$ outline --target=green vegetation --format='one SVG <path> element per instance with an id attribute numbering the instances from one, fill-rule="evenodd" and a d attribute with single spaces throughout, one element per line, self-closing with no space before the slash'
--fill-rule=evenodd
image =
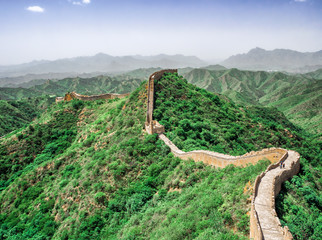
<path id="1" fill-rule="evenodd" d="M 146 84 L 142 85 L 125 99 L 105 100 L 86 102 L 75 100 L 52 105 L 27 127 L 0 140 L 1 191 L 0 196 L 0 239 L 244 239 L 248 239 L 250 201 L 251 187 L 256 177 L 268 166 L 269 162 L 264 160 L 255 165 L 244 168 L 229 166 L 224 169 L 215 169 L 209 166 L 191 161 L 183 161 L 173 156 L 167 146 L 155 135 L 148 135 L 142 131 L 144 126 L 146 106 Z M 306 160 L 302 161 L 308 168 L 299 175 L 304 184 L 312 183 L 310 190 L 313 196 L 320 196 L 319 183 L 320 166 L 318 165 L 320 146 L 308 139 L 278 111 L 259 107 L 249 108 L 242 108 L 220 95 L 216 95 L 191 85 L 176 74 L 168 74 L 157 83 L 155 118 L 165 125 L 168 137 L 185 149 L 192 149 L 201 147 L 223 152 L 239 154 L 274 144 L 298 150 Z M 299 201 L 298 206 L 306 210 L 313 207 L 310 201 L 306 205 Z M 283 202 L 281 208 L 288 225 L 286 206 Z M 311 236 L 318 236 L 321 232 L 315 231 Z M 285 189 L 284 194 L 294 194 Z M 242 143 L 241 136 L 246 143 Z"/>
<path id="2" fill-rule="evenodd" d="M 288 147 L 293 148 L 301 145 L 303 138 L 297 131 L 299 130 L 284 117 L 280 112 L 273 108 L 255 107 L 250 107 L 244 108 L 238 107 L 232 102 L 218 95 L 211 93 L 187 83 L 187 81 L 179 76 L 167 75 L 155 83 L 156 96 L 154 116 L 160 123 L 164 125 L 168 136 L 181 150 L 188 151 L 202 149 L 235 155 L 240 155 L 253 150 L 276 146 L 287 148 Z M 290 138 L 290 132 L 292 132 L 292 138 Z"/>
<path id="3" fill-rule="evenodd" d="M 1 111 L 0 120 L 0 137 L 10 132 L 20 128 L 27 125 L 36 117 L 47 108 L 50 104 L 54 102 L 54 99 L 46 96 L 43 97 L 29 98 L 14 101 L 10 101 L 0 100 L 0 113 Z"/>
<path id="4" fill-rule="evenodd" d="M 89 78 L 68 78 L 58 81 L 51 80 L 43 81 L 44 83 L 33 86 L 29 88 L 0 88 L 0 112 L 2 113 L 0 117 L 0 137 L 8 133 L 24 126 L 46 109 L 50 103 L 54 102 L 54 97 L 50 97 L 47 95 L 56 96 L 63 96 L 68 92 L 75 91 L 81 94 L 90 95 L 106 93 L 127 93 L 132 91 L 138 87 L 143 80 L 142 76 L 148 74 L 155 69 L 141 69 L 122 75 L 112 77 L 108 76 L 100 76 Z"/>
<path id="5" fill-rule="evenodd" d="M 72 78 L 68 78 L 61 80 L 55 82 L 50 80 L 43 84 L 34 86 L 29 89 L 40 92 L 44 94 L 54 94 L 58 96 L 64 96 L 68 92 L 74 91 L 81 94 L 89 95 L 107 93 L 127 93 L 132 91 L 138 87 L 143 79 L 134 78 L 124 75 L 125 76 L 120 76 L 111 77 L 109 76 L 100 76 L 89 78 L 78 78 L 80 77 Z"/>
<path id="6" fill-rule="evenodd" d="M 262 71 L 243 71 L 236 69 L 221 70 L 199 69 L 196 69 L 184 74 L 189 83 L 197 84 L 197 86 L 216 93 L 220 93 L 225 95 L 232 99 L 235 103 L 243 105 L 260 105 L 272 107 L 276 107 L 285 114 L 290 121 L 306 130 L 317 138 L 321 140 L 322 132 L 322 111 L 322 95 L 321 91 L 322 87 L 321 74 L 321 70 L 314 72 L 301 75 L 289 75 L 279 72 L 275 72 L 271 73 Z"/>
<path id="7" fill-rule="evenodd" d="M 19 100 L 23 98 L 38 97 L 39 95 L 43 95 L 38 92 L 31 89 L 21 88 L 0 88 L 0 100 Z"/>
<path id="8" fill-rule="evenodd" d="M 131 92 L 137 88 L 145 78 L 141 77 L 154 70 L 153 69 L 141 69 L 143 70 L 138 70 L 121 75 L 110 77 L 112 76 L 100 76 L 88 78 L 82 78 L 78 77 L 72 78 L 66 78 L 58 81 L 56 80 L 47 80 L 46 82 L 27 88 L 0 88 L 0 99 L 7 100 L 18 100 L 23 98 L 34 97 L 44 95 L 49 95 L 64 96 L 68 92 L 74 91 L 81 94 L 87 95 L 91 95 L 107 93 L 127 93 Z"/>
<path id="9" fill-rule="evenodd" d="M 282 223 L 288 225 L 292 233 L 299 239 L 318 239 L 322 237 L 322 232 L 320 228 L 322 220 L 321 215 L 321 166 L 319 162 L 322 156 L 321 149 L 321 141 L 314 140 L 292 124 L 275 108 L 254 107 L 241 108 L 226 100 L 221 97 L 189 84 L 183 77 L 167 74 L 155 84 L 156 96 L 154 116 L 159 122 L 165 126 L 167 136 L 181 149 L 188 151 L 199 149 L 209 149 L 214 151 L 236 155 L 242 154 L 250 151 L 273 146 L 297 150 L 301 155 L 301 169 L 300 174 L 284 184 L 283 189 L 277 203 L 278 212 L 282 219 Z"/>

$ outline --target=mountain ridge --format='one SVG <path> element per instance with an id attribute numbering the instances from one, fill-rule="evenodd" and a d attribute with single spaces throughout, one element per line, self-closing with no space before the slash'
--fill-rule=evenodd
<path id="1" fill-rule="evenodd" d="M 163 54 L 152 56 L 128 55 L 130 56 L 113 56 L 103 53 L 99 53 L 93 56 L 85 56 L 70 58 L 65 58 L 51 61 L 45 60 L 15 65 L 5 66 L 0 66 L 0 77 L 10 77 L 27 74 L 44 74 L 50 72 L 58 73 L 69 72 L 85 73 L 94 72 L 118 72 L 134 70 L 134 69 L 141 68 L 157 67 L 166 68 L 170 66 L 177 67 L 189 67 L 187 66 L 196 67 L 206 65 L 205 62 L 194 56 L 185 56 L 180 54 L 174 55 L 169 55 Z"/>
<path id="2" fill-rule="evenodd" d="M 245 70 L 260 70 L 277 71 L 300 72 L 307 72 L 316 70 L 322 67 L 322 50 L 314 52 L 301 52 L 293 50 L 286 49 L 282 49 L 266 50 L 258 47 L 253 49 L 246 53 L 234 55 L 225 60 L 221 64 L 229 68 L 233 67 L 238 68 Z"/>

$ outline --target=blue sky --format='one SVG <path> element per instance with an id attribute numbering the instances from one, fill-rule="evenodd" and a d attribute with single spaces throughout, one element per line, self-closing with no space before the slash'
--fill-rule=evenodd
<path id="1" fill-rule="evenodd" d="M 166 0 L 160 1 L 134 0 L 0 0 L 0 65 L 14 64 L 44 59 L 53 60 L 59 58 L 93 55 L 100 52 L 118 56 L 139 54 L 144 55 L 153 55 L 162 53 L 175 54 L 194 55 L 206 60 L 226 58 L 234 54 L 248 52 L 251 48 L 258 47 L 267 49 L 286 48 L 301 51 L 316 51 L 322 49 L 322 0 L 182 0 Z"/>

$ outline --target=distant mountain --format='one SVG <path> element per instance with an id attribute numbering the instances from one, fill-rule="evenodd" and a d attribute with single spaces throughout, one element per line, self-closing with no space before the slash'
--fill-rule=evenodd
<path id="1" fill-rule="evenodd" d="M 82 73 L 82 74 L 70 72 L 65 72 L 63 73 L 55 73 L 33 74 L 29 74 L 18 76 L 12 77 L 8 77 L 0 78 L 0 87 L 9 87 L 14 88 L 21 87 L 26 88 L 41 84 L 47 81 L 48 79 L 53 80 L 58 80 L 63 79 L 69 77 L 80 77 L 87 78 L 105 74 L 107 74 L 102 72 Z"/>
<path id="2" fill-rule="evenodd" d="M 311 78 L 318 79 L 322 79 L 322 68 L 319 69 L 313 72 L 306 73 L 305 76 Z"/>
<path id="3" fill-rule="evenodd" d="M 281 111 L 294 123 L 300 126 L 309 132 L 322 136 L 322 86 L 321 71 L 317 71 L 312 73 L 293 75 L 286 74 L 279 72 L 251 71 L 242 71 L 234 68 L 226 70 L 213 71 L 205 69 L 195 69 L 183 75 L 189 82 L 194 84 L 209 91 L 223 94 L 229 97 L 238 104 L 272 106 L 276 107 Z"/>
<path id="4" fill-rule="evenodd" d="M 277 49 L 270 51 L 265 50 L 260 48 L 256 48 L 251 50 L 245 54 L 240 54 L 229 57 L 228 59 L 221 63 L 224 66 L 230 68 L 236 68 L 248 70 L 263 70 L 276 71 L 299 72 L 307 72 L 316 70 L 322 67 L 322 50 L 317 52 L 306 52 L 304 53 L 286 49 Z"/>
<path id="5" fill-rule="evenodd" d="M 151 74 L 157 71 L 161 70 L 161 68 L 139 68 L 141 69 L 136 69 L 132 71 L 126 72 L 126 73 L 122 75 L 125 76 L 129 76 L 135 78 L 146 79 L 144 80 L 148 79 Z"/>
<path id="6" fill-rule="evenodd" d="M 81 57 L 61 59 L 53 61 L 34 61 L 30 63 L 8 66 L 0 66 L 0 77 L 9 77 L 30 74 L 59 73 L 71 72 L 78 73 L 103 72 L 121 72 L 128 71 L 140 68 L 146 68 L 155 67 L 168 68 L 197 67 L 206 65 L 205 62 L 194 56 L 172 55 L 167 55 L 163 54 L 154 56 L 142 56 L 138 55 L 132 56 L 125 56 L 121 57 L 108 55 L 103 53 L 99 53 L 94 56 Z"/>
<path id="7" fill-rule="evenodd" d="M 227 68 L 221 65 L 217 64 L 215 65 L 211 65 L 204 67 L 202 67 L 202 69 L 213 70 L 227 70 Z"/>

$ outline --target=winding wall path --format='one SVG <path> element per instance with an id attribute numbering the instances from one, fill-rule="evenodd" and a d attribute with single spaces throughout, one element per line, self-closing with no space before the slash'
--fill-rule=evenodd
<path id="1" fill-rule="evenodd" d="M 182 151 L 176 146 L 161 132 L 157 132 L 160 138 L 166 145 L 170 147 L 172 153 L 176 156 L 184 160 L 191 159 L 195 161 L 201 161 L 206 164 L 218 167 L 225 167 L 230 164 L 238 166 L 245 166 L 248 164 L 254 164 L 264 158 L 269 159 L 272 163 L 267 170 L 258 176 L 255 181 L 250 214 L 250 239 L 259 240 L 265 239 L 270 240 L 288 240 L 293 239 L 292 235 L 289 231 L 287 226 L 283 228 L 277 215 L 275 209 L 275 199 L 281 188 L 282 183 L 299 172 L 300 168 L 300 156 L 297 152 L 279 148 L 270 148 L 255 152 L 251 152 L 241 156 L 234 156 L 208 151 L 198 150 L 187 152 Z M 149 80 L 147 116 L 146 129 L 149 134 L 154 134 L 153 117 L 154 87 L 154 80 L 162 77 L 163 73 L 168 72 L 177 72 L 174 70 L 162 70 L 151 75 Z M 285 168 L 280 168 L 281 162 L 285 162 Z"/>
<path id="2" fill-rule="evenodd" d="M 255 227 L 256 223 L 253 215 L 253 228 L 250 233 L 250 237 L 254 239 L 270 239 L 274 240 L 293 239 L 291 234 L 288 229 L 288 227 L 282 227 L 279 219 L 277 216 L 275 209 L 275 198 L 278 194 L 281 188 L 281 184 L 285 181 L 298 173 L 300 169 L 300 162 L 299 160 L 300 156 L 297 152 L 293 151 L 288 151 L 288 155 L 285 161 L 285 168 L 281 168 L 279 163 L 269 166 L 265 172 L 258 176 L 255 182 L 255 186 L 253 198 L 252 203 L 252 214 L 256 214 L 257 220 L 260 225 Z M 252 224 L 252 218 L 251 221 Z"/>
<path id="3" fill-rule="evenodd" d="M 248 164 L 256 164 L 260 160 L 265 158 L 269 160 L 274 163 L 284 160 L 287 156 L 287 150 L 280 148 L 270 148 L 259 151 L 247 153 L 243 155 L 239 156 L 233 156 L 215 152 L 202 150 L 196 150 L 188 152 L 185 152 L 179 149 L 163 134 L 159 134 L 159 138 L 164 141 L 164 143 L 170 147 L 172 153 L 176 156 L 184 160 L 192 159 L 197 162 L 201 161 L 208 165 L 214 166 L 215 167 L 219 167 L 223 168 L 231 164 L 238 166 L 245 166 Z"/>

